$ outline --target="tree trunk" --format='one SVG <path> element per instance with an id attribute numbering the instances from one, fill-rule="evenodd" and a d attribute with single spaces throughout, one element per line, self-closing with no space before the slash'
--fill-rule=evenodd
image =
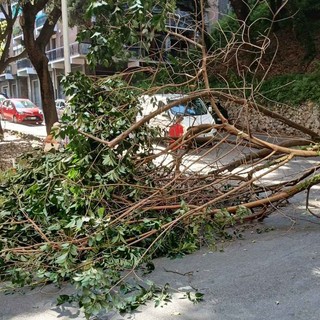
<path id="1" fill-rule="evenodd" d="M 317 51 L 316 47 L 311 30 L 312 28 L 309 20 L 305 13 L 301 8 L 300 1 L 295 0 L 291 0 L 288 4 L 289 11 L 290 15 L 294 16 L 293 23 L 293 29 L 297 39 L 303 46 L 305 50 L 305 61 L 311 61 L 316 55 Z"/>
<path id="2" fill-rule="evenodd" d="M 47 134 L 49 134 L 54 123 L 58 121 L 57 111 L 55 107 L 53 83 L 48 68 L 48 59 L 45 53 L 45 49 L 54 31 L 54 26 L 62 13 L 57 7 L 52 10 L 39 35 L 35 40 L 34 35 L 34 30 L 36 14 L 42 9 L 28 2 L 23 7 L 23 14 L 20 20 L 20 23 L 23 30 L 25 46 L 30 60 L 36 71 L 40 81 L 40 85 L 42 104 L 46 127 Z"/>
<path id="3" fill-rule="evenodd" d="M 4 135 L 4 133 L 1 122 L 0 120 L 0 141 L 3 137 Z"/>
<path id="4" fill-rule="evenodd" d="M 0 42 L 2 45 L 0 55 L 0 74 L 4 73 L 8 65 L 13 62 L 21 58 L 25 55 L 25 51 L 15 56 L 10 53 L 10 49 L 12 41 L 13 28 L 18 16 L 18 11 L 14 12 L 9 4 L 5 10 L 3 6 L 1 6 L 1 12 L 4 19 L 1 21 Z"/>
<path id="5" fill-rule="evenodd" d="M 249 30 L 248 26 L 250 22 L 250 8 L 248 2 L 248 0 L 230 0 L 230 4 L 233 9 L 239 24 L 242 29 L 242 35 L 245 41 L 243 48 L 245 51 L 250 41 L 250 37 Z M 249 52 L 250 50 L 250 45 L 248 48 Z"/>
<path id="6" fill-rule="evenodd" d="M 248 0 L 230 0 L 231 7 L 232 7 L 236 15 L 237 19 L 241 21 L 241 22 L 245 22 L 248 19 L 250 11 L 247 1 Z"/>
<path id="7" fill-rule="evenodd" d="M 39 56 L 41 63 L 37 63 L 37 68 L 35 65 L 34 61 L 39 61 L 36 54 L 34 57 L 29 56 L 31 61 L 35 67 L 40 81 L 40 88 L 42 100 L 43 111 L 45 119 L 46 129 L 48 135 L 54 123 L 58 121 L 57 110 L 56 112 L 54 97 L 54 90 L 53 85 L 50 74 L 48 68 L 48 61 L 46 56 Z"/>
<path id="8" fill-rule="evenodd" d="M 282 5 L 282 0 L 270 0 L 270 6 L 272 13 L 272 15 L 271 19 L 273 19 L 275 15 L 281 7 Z M 280 29 L 279 21 L 283 15 L 283 10 L 280 11 L 282 12 L 279 12 L 276 18 L 276 19 L 273 24 L 273 29 L 272 29 L 274 32 Z"/>

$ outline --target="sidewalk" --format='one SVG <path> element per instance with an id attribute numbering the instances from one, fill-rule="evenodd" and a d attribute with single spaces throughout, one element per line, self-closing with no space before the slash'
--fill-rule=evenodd
<path id="1" fill-rule="evenodd" d="M 1 121 L 1 123 L 3 130 L 10 130 L 14 132 L 18 132 L 29 135 L 32 135 L 39 138 L 43 138 L 47 136 L 46 129 L 45 125 L 40 125 L 22 124 L 14 123 L 7 121 Z"/>
<path id="2" fill-rule="evenodd" d="M 216 250 L 205 248 L 182 259 L 173 260 L 162 258 L 155 261 L 156 269 L 149 277 L 157 283 L 162 284 L 168 283 L 174 288 L 184 290 L 197 290 L 204 294 L 204 301 L 197 304 L 183 298 L 183 293 L 175 294 L 172 302 L 163 307 L 153 308 L 155 304 L 151 303 L 138 309 L 135 313 L 123 316 L 112 313 L 99 318 L 105 320 L 169 320 L 173 319 L 194 320 L 295 320 L 318 320 L 320 312 L 319 296 L 320 286 L 320 220 L 306 213 L 304 207 L 304 193 L 290 200 L 290 205 L 282 208 L 261 223 L 249 226 L 243 233 L 243 240 L 238 239 L 219 243 Z M 84 319 L 83 315 L 76 309 L 69 306 L 55 307 L 55 298 L 62 292 L 51 286 L 43 288 L 21 294 L 7 295 L 0 294 L 0 320 L 49 320 Z"/>

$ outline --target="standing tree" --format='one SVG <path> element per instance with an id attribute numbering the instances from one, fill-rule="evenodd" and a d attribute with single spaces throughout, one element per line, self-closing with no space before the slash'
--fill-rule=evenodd
<path id="1" fill-rule="evenodd" d="M 18 10 L 13 10 L 11 5 L 11 1 L 7 0 L 0 4 L 0 11 L 3 16 L 3 20 L 0 21 L 0 48 L 1 46 L 0 53 L 0 75 L 4 72 L 7 66 L 11 63 L 21 58 L 26 55 L 26 52 L 24 51 L 19 54 L 15 56 L 10 56 L 9 54 L 13 31 L 13 27 L 17 19 L 18 15 Z M 0 136 L 3 136 L 3 130 L 0 121 Z"/>
<path id="2" fill-rule="evenodd" d="M 1 21 L 0 32 L 0 44 L 1 48 L 0 53 L 0 74 L 4 72 L 7 66 L 11 63 L 25 56 L 26 52 L 24 51 L 14 56 L 10 56 L 10 48 L 13 32 L 13 28 L 18 16 L 19 10 L 13 10 L 11 0 L 8 0 L 4 3 L 0 3 L 0 11 L 5 19 Z M 19 2 L 15 3 L 18 8 Z"/>
<path id="3" fill-rule="evenodd" d="M 239 22 L 240 23 L 246 22 L 246 21 L 249 17 L 250 11 L 250 7 L 248 1 L 249 0 L 230 0 L 230 3 L 232 7 Z"/>
<path id="4" fill-rule="evenodd" d="M 53 124 L 58 121 L 57 112 L 55 108 L 53 83 L 49 72 L 48 63 L 48 59 L 46 55 L 45 48 L 54 32 L 54 28 L 61 15 L 60 3 L 54 2 L 52 3 L 48 0 L 39 0 L 32 2 L 27 1 L 21 4 L 22 12 L 20 19 L 20 24 L 23 31 L 25 47 L 29 58 L 37 72 L 40 82 L 40 86 L 43 109 L 45 120 L 47 133 L 49 133 Z M 47 19 L 38 37 L 35 37 L 35 32 L 34 32 L 37 13 L 43 10 L 47 10 Z"/>

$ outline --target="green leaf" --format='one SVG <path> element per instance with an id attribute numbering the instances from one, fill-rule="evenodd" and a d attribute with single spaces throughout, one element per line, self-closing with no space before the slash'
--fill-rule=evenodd
<path id="1" fill-rule="evenodd" d="M 98 208 L 97 212 L 99 217 L 102 218 L 104 217 L 105 212 L 105 208 L 103 207 L 99 207 L 101 208 Z"/>
<path id="2" fill-rule="evenodd" d="M 58 257 L 55 261 L 57 264 L 62 264 L 66 262 L 67 258 L 69 253 L 67 252 L 63 254 Z"/>

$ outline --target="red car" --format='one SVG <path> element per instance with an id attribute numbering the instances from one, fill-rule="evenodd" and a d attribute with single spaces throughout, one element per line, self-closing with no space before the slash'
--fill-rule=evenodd
<path id="1" fill-rule="evenodd" d="M 12 121 L 16 123 L 21 123 L 23 122 L 28 123 L 32 123 L 41 124 L 43 121 L 43 113 L 33 102 L 28 99 L 7 99 L 2 101 L 0 109 L 0 115 L 2 119 Z"/>

